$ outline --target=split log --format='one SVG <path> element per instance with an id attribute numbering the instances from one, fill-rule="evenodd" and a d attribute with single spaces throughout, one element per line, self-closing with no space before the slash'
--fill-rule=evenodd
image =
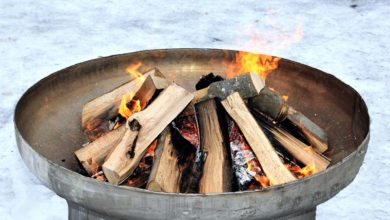
<path id="1" fill-rule="evenodd" d="M 316 171 L 323 171 L 328 167 L 330 163 L 329 159 L 322 155 L 318 153 L 310 146 L 306 145 L 282 128 L 276 126 L 272 126 L 264 120 L 258 120 L 259 123 L 261 123 L 262 127 L 268 130 L 281 145 L 295 158 L 301 162 L 305 165 L 314 165 Z"/>
<path id="2" fill-rule="evenodd" d="M 269 186 L 269 180 L 265 175 L 258 160 L 257 159 L 252 150 L 244 138 L 241 132 L 235 122 L 228 117 L 227 118 L 231 157 L 232 159 L 232 164 L 233 170 L 235 174 L 238 190 L 242 191 L 250 189 L 260 189 Z"/>
<path id="3" fill-rule="evenodd" d="M 155 68 L 146 72 L 143 77 L 136 78 L 129 82 L 122 85 L 103 95 L 96 98 L 84 105 L 82 112 L 82 128 L 86 130 L 93 130 L 99 126 L 102 122 L 110 119 L 116 116 L 118 112 L 118 108 L 121 103 L 122 97 L 130 92 L 134 92 L 139 90 L 148 75 L 157 76 L 164 78 L 163 74 L 159 70 Z"/>
<path id="4" fill-rule="evenodd" d="M 148 183 L 146 188 L 151 191 L 166 192 L 179 193 L 179 182 L 181 175 L 181 171 L 179 165 L 179 161 L 178 154 L 175 150 L 171 140 L 171 133 L 168 127 L 161 133 L 155 153 L 152 170 L 149 178 Z"/>
<path id="5" fill-rule="evenodd" d="M 125 180 L 134 171 L 148 146 L 179 113 L 190 103 L 193 98 L 192 94 L 176 84 L 173 84 L 161 92 L 159 96 L 144 110 L 133 115 L 128 119 L 128 127 L 123 139 L 116 147 L 103 165 L 103 171 L 110 183 L 119 184 Z M 135 125 L 139 124 L 139 129 Z"/>
<path id="6" fill-rule="evenodd" d="M 252 149 L 255 153 L 266 175 L 269 179 L 271 185 L 281 184 L 292 181 L 296 179 L 290 172 L 282 163 L 270 142 L 248 109 L 242 98 L 240 97 L 239 93 L 234 93 L 222 101 L 222 105 L 234 121 L 236 122 Z"/>
<path id="7" fill-rule="evenodd" d="M 194 185 L 198 186 L 200 177 L 198 177 L 197 173 L 191 173 L 191 177 L 187 178 L 187 171 L 191 171 L 194 164 L 194 160 L 196 147 L 187 139 L 188 138 L 192 141 L 197 140 L 197 128 L 193 125 L 188 125 L 193 123 L 193 121 L 188 119 L 189 115 L 182 116 L 188 112 L 182 112 L 169 127 L 161 135 L 160 142 L 156 151 L 156 155 L 153 166 L 152 172 L 149 178 L 147 189 L 152 191 L 175 192 L 181 192 L 182 186 L 194 187 Z M 180 130 L 178 127 L 183 128 L 189 130 Z M 191 136 L 188 132 L 196 135 Z M 183 135 L 184 133 L 187 138 L 186 139 Z M 195 129 L 191 131 L 188 129 Z"/>
<path id="8" fill-rule="evenodd" d="M 89 175 L 92 175 L 96 173 L 101 165 L 103 164 L 104 160 L 109 153 L 120 141 L 124 135 L 126 130 L 124 124 L 118 128 L 109 132 L 95 140 L 94 142 L 90 143 L 86 146 L 76 151 L 75 150 L 75 155 Z"/>
<path id="9" fill-rule="evenodd" d="M 140 103 L 141 109 L 145 109 L 145 108 L 149 103 L 149 102 L 153 100 L 153 97 L 157 97 L 158 93 L 158 91 L 160 91 L 168 87 L 172 82 L 164 78 L 159 77 L 154 75 L 149 75 L 144 82 L 141 87 L 135 94 L 133 98 L 133 100 L 140 100 Z"/>
<path id="10" fill-rule="evenodd" d="M 125 130 L 125 126 L 122 125 L 118 128 L 108 132 L 91 143 L 75 152 L 76 156 L 81 163 L 85 169 L 90 175 L 97 171 L 97 167 L 101 166 L 104 160 L 108 154 L 120 141 L 120 140 L 124 135 Z M 140 100 L 140 106 L 143 110 L 147 105 L 158 92 L 160 90 L 167 87 L 171 82 L 163 78 L 157 77 L 158 76 L 149 75 L 139 89 L 135 94 L 133 100 Z M 117 112 L 118 115 L 118 109 Z"/>
<path id="11" fill-rule="evenodd" d="M 317 150 L 322 153 L 328 149 L 328 141 L 327 134 L 317 125 L 301 113 L 290 107 L 282 97 L 282 96 L 268 88 L 264 87 L 260 92 L 258 96 L 249 99 L 249 104 L 253 110 L 268 117 L 277 122 L 281 122 L 285 120 L 289 120 L 298 128 L 300 132 L 313 146 Z"/>
<path id="12" fill-rule="evenodd" d="M 214 193 L 231 191 L 232 187 L 232 175 L 231 166 L 223 135 L 218 116 L 216 104 L 214 98 L 197 104 L 196 106 L 196 110 L 198 117 L 201 145 L 204 151 L 208 155 L 204 165 L 202 177 L 200 181 L 199 190 L 200 193 Z"/>
<path id="13" fill-rule="evenodd" d="M 126 180 L 122 185 L 140 188 L 143 188 L 147 184 L 152 168 L 154 161 L 153 163 L 155 156 L 155 152 L 158 140 L 156 138 L 149 146 L 146 151 L 138 166 L 132 174 Z"/>

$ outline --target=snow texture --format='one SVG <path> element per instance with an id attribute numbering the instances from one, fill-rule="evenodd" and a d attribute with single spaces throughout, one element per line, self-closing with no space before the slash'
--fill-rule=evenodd
<path id="1" fill-rule="evenodd" d="M 390 138 L 389 134 L 390 110 L 389 91 L 390 75 L 390 2 L 386 0 L 320 0 L 230 1 L 224 0 L 202 1 L 179 0 L 153 1 L 113 1 L 109 0 L 93 1 L 66 1 L 0 0 L 0 52 L 2 56 L 0 60 L 0 139 L 2 143 L 0 154 L 0 219 L 67 219 L 67 206 L 66 202 L 44 186 L 40 182 L 25 166 L 18 153 L 14 137 L 13 114 L 15 104 L 24 91 L 40 79 L 55 71 L 79 62 L 98 57 L 146 49 L 192 47 L 240 49 L 276 55 L 307 64 L 333 74 L 356 89 L 363 97 L 367 104 L 371 115 L 371 140 L 364 163 L 354 182 L 332 199 L 317 208 L 317 219 L 388 219 L 390 215 Z M 254 38 L 258 39 L 257 44 L 250 41 Z"/>

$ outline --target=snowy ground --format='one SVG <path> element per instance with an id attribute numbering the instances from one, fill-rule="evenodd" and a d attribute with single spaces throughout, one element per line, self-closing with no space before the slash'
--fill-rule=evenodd
<path id="1" fill-rule="evenodd" d="M 0 60 L 0 139 L 2 143 L 0 154 L 0 219 L 67 219 L 67 211 L 66 202 L 41 184 L 29 171 L 20 158 L 15 142 L 12 117 L 15 104 L 24 91 L 44 76 L 75 63 L 98 57 L 144 49 L 180 47 L 202 47 L 253 50 L 280 56 L 313 66 L 333 74 L 359 91 L 367 103 L 371 116 L 371 140 L 366 158 L 358 176 L 353 183 L 331 200 L 317 207 L 317 219 L 388 219 L 390 214 L 390 140 L 389 136 L 390 102 L 388 97 L 390 78 L 390 2 L 386 0 L 378 1 L 325 0 L 277 1 L 228 1 L 224 0 L 202 1 L 183 0 L 179 1 L 42 1 L 24 0 L 14 1 L 0 0 L 0 52 L 2 56 Z M 254 45 L 248 44 L 251 38 L 257 38 L 259 42 Z"/>

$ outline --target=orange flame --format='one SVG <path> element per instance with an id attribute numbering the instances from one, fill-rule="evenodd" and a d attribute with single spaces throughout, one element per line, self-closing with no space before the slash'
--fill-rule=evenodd
<path id="1" fill-rule="evenodd" d="M 281 58 L 272 56 L 252 53 L 240 51 L 236 53 L 233 62 L 224 62 L 224 65 L 227 67 L 226 72 L 228 79 L 244 73 L 254 72 L 258 74 L 261 78 L 265 79 L 267 74 L 278 67 L 278 63 Z"/>
<path id="2" fill-rule="evenodd" d="M 303 37 L 302 24 L 298 22 L 294 30 L 288 30 L 288 28 L 279 23 L 275 23 L 274 18 L 267 21 L 273 28 L 268 30 L 259 30 L 258 28 L 251 26 L 245 28 L 244 30 L 250 38 L 246 40 L 244 36 L 239 39 L 245 39 L 245 42 L 238 41 L 239 46 L 245 50 L 248 50 L 254 53 L 244 52 L 237 52 L 233 60 L 226 60 L 222 63 L 226 66 L 226 76 L 229 78 L 245 73 L 252 72 L 258 73 L 261 78 L 265 79 L 269 73 L 278 68 L 278 62 L 282 59 L 279 57 L 270 56 L 268 55 L 256 54 L 257 52 L 264 53 L 274 53 L 283 50 L 289 49 L 293 43 L 300 41 Z"/>
<path id="3" fill-rule="evenodd" d="M 140 78 L 144 80 L 145 78 L 145 77 L 139 70 L 142 65 L 142 62 L 137 62 L 139 63 L 131 64 L 126 68 L 126 72 L 132 76 L 132 77 L 136 79 Z"/>
<path id="4" fill-rule="evenodd" d="M 290 171 L 291 172 L 299 179 L 304 178 L 304 177 L 312 175 L 317 172 L 316 168 L 314 163 L 310 165 L 306 165 L 305 167 L 301 168 L 300 167 L 289 164 L 285 164 L 285 165 Z"/>
<path id="5" fill-rule="evenodd" d="M 132 100 L 132 99 L 134 95 L 133 93 L 129 93 L 131 94 L 123 95 L 121 103 L 118 109 L 118 113 L 123 117 L 127 119 L 133 114 L 137 112 L 141 111 L 141 107 L 140 100 Z M 131 107 L 129 108 L 128 106 L 130 103 Z"/>
<path id="6" fill-rule="evenodd" d="M 310 164 L 312 165 L 308 165 L 303 168 L 299 171 L 303 176 L 308 176 L 313 174 L 316 173 L 316 169 L 315 164 Z"/>
<path id="7" fill-rule="evenodd" d="M 149 146 L 147 149 L 144 157 L 151 156 L 153 157 L 154 155 L 155 149 L 157 145 L 157 139 L 155 139 Z"/>

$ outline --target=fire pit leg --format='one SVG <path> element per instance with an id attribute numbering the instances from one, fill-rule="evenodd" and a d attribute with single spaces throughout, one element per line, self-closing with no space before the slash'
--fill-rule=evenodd
<path id="1" fill-rule="evenodd" d="M 107 216 L 101 214 L 85 208 L 80 206 L 77 204 L 70 201 L 67 201 L 68 205 L 68 219 L 71 220 L 93 220 L 97 219 L 102 220 L 120 220 L 115 218 Z"/>

